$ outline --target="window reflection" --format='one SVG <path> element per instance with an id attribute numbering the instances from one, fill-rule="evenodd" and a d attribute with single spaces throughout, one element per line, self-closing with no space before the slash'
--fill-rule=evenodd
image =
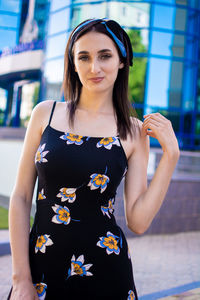
<path id="1" fill-rule="evenodd" d="M 199 8 L 199 0 L 160 0 L 158 1 L 164 3 L 168 4 L 172 4 L 185 5 L 183 6 L 187 5 L 187 6 L 195 8 Z"/>
<path id="2" fill-rule="evenodd" d="M 16 41 L 17 35 L 16 31 L 5 30 L 1 30 L 0 28 L 0 49 L 3 49 L 5 46 L 6 44 L 6 47 L 14 47 L 16 45 Z"/>
<path id="3" fill-rule="evenodd" d="M 54 11 L 66 6 L 71 4 L 71 1 L 69 0 L 51 0 L 51 11 Z"/>
<path id="4" fill-rule="evenodd" d="M 134 30 L 126 29 L 127 34 L 128 34 L 131 41 L 132 46 L 133 50 L 133 53 L 144 53 L 148 52 L 149 42 L 149 31 L 147 30 Z"/>
<path id="5" fill-rule="evenodd" d="M 129 85 L 130 97 L 133 102 L 137 104 L 143 104 L 144 102 L 144 94 L 145 80 L 146 72 L 147 58 L 143 58 L 135 57 L 133 62 L 133 66 L 130 68 L 129 79 Z"/>
<path id="6" fill-rule="evenodd" d="M 27 127 L 31 114 L 33 108 L 36 104 L 38 100 L 39 94 L 40 83 L 38 82 L 31 82 L 33 83 L 24 84 L 22 88 L 21 104 L 20 111 L 20 126 L 23 127 Z"/>
<path id="7" fill-rule="evenodd" d="M 196 117 L 196 123 L 195 130 L 195 134 L 200 135 L 200 115 L 199 113 Z M 199 139 L 200 141 L 200 137 L 199 135 Z"/>
<path id="8" fill-rule="evenodd" d="M 153 16 L 153 26 L 156 27 L 164 28 L 169 29 L 173 29 L 174 25 L 174 21 L 176 9 L 175 7 L 169 7 L 161 5 L 152 5 L 153 12 L 152 10 Z"/>
<path id="9" fill-rule="evenodd" d="M 170 77 L 170 73 L 171 61 L 169 60 L 164 59 L 150 58 L 149 61 L 149 72 L 148 76 L 147 95 L 147 99 L 146 101 L 148 106 L 156 106 L 159 104 L 160 107 L 167 107 L 168 103 L 168 92 Z"/>
<path id="10" fill-rule="evenodd" d="M 153 54 L 171 56 L 175 56 L 184 57 L 184 48 L 185 36 L 183 35 L 179 35 L 170 33 L 166 33 L 154 31 L 152 33 L 152 38 L 151 53 Z"/>
<path id="11" fill-rule="evenodd" d="M 109 18 L 116 20 L 118 22 L 124 26 L 144 27 L 148 27 L 149 25 L 149 13 L 150 5 L 146 3 L 133 3 L 117 2 L 119 3 L 114 2 L 110 2 L 106 5 L 108 5 L 109 13 Z"/>
<path id="12" fill-rule="evenodd" d="M 110 19 L 114 19 L 125 27 L 129 26 L 140 27 L 144 27 L 149 26 L 149 11 L 150 5 L 145 3 L 136 3 L 114 2 L 103 2 L 99 4 L 77 6 L 73 7 L 72 16 L 72 21 L 71 26 L 72 28 L 78 24 L 82 21 L 91 17 L 102 18 L 108 15 Z"/>
<path id="13" fill-rule="evenodd" d="M 70 13 L 70 9 L 68 8 L 63 10 L 62 10 L 56 13 L 51 15 L 49 22 L 49 35 L 51 35 L 61 31 L 67 30 L 69 27 Z"/>
<path id="14" fill-rule="evenodd" d="M 15 16 L 0 14 L 0 26 L 10 27 L 15 28 L 17 27 L 18 17 L 19 16 Z"/>
<path id="15" fill-rule="evenodd" d="M 3 0 L 5 1 L 0 1 L 0 10 L 14 12 L 16 13 L 19 12 L 20 7 L 21 3 L 20 2 L 22 1 L 10 0 L 5 0 L 7 1 Z"/>
<path id="16" fill-rule="evenodd" d="M 0 88 L 0 126 L 1 126 L 5 125 L 3 124 L 4 122 L 4 117 L 6 109 L 7 95 L 7 91 L 3 89 Z"/>
<path id="17" fill-rule="evenodd" d="M 67 43 L 68 37 L 69 35 L 65 33 L 51 37 L 49 37 L 47 44 L 47 48 L 46 57 L 47 59 L 59 56 L 62 56 L 64 54 L 66 45 Z"/>
<path id="18" fill-rule="evenodd" d="M 170 74 L 168 74 L 169 78 L 169 92 L 168 90 L 169 96 L 169 102 L 168 102 L 170 107 L 174 107 L 179 108 L 181 107 L 182 87 L 183 83 L 183 78 L 184 66 L 182 62 L 172 61 L 171 60 L 171 65 Z"/>
<path id="19" fill-rule="evenodd" d="M 45 78 L 45 97 L 43 98 L 50 99 L 61 100 L 61 87 L 63 79 L 64 63 L 64 58 L 62 59 L 56 59 L 51 61 L 47 61 L 46 63 L 44 76 Z"/>
<path id="20" fill-rule="evenodd" d="M 106 16 L 107 15 L 106 12 L 107 3 L 105 2 L 103 2 L 99 4 L 90 5 L 86 4 L 81 6 L 76 6 L 72 8 L 72 14 L 71 27 L 72 29 L 76 26 L 81 22 L 87 19 L 92 18 L 102 18 Z"/>

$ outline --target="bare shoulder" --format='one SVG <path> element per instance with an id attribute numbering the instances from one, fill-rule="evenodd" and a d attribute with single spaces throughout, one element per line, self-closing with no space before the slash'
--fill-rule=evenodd
<path id="1" fill-rule="evenodd" d="M 40 129 L 41 135 L 48 123 L 50 115 L 53 105 L 53 104 L 55 100 L 46 100 L 39 103 L 33 108 L 32 114 L 34 117 L 36 123 L 40 124 Z"/>
<path id="2" fill-rule="evenodd" d="M 130 116 L 130 119 L 133 127 L 135 127 L 135 134 L 133 138 L 132 137 L 133 149 L 132 154 L 133 156 L 135 152 L 138 151 L 142 150 L 147 149 L 148 152 L 149 146 L 149 137 L 146 133 L 143 127 L 143 122 L 139 119 L 135 117 Z"/>

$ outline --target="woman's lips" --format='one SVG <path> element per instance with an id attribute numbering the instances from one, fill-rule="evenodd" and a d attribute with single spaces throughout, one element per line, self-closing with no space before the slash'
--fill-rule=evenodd
<path id="1" fill-rule="evenodd" d="M 103 80 L 105 78 L 101 77 L 97 77 L 96 78 L 92 78 L 88 79 L 91 80 L 93 82 L 99 82 Z"/>

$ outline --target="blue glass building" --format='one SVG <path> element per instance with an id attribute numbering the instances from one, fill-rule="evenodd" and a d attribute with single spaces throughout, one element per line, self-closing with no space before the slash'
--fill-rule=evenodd
<path id="1" fill-rule="evenodd" d="M 37 78 L 31 77 L 32 83 L 38 81 L 38 86 L 33 85 L 31 95 L 33 104 L 48 99 L 64 100 L 60 90 L 63 77 L 64 57 L 65 48 L 69 34 L 76 25 L 87 18 L 96 17 L 106 17 L 118 21 L 130 35 L 133 46 L 134 62 L 130 72 L 130 81 L 131 99 L 141 120 L 144 114 L 158 111 L 171 120 L 181 149 L 187 149 L 196 150 L 200 149 L 200 1 L 194 0 L 112 1 L 91 1 L 63 0 L 41 1 L 37 0 L 37 5 L 43 5 L 43 30 L 44 34 L 39 40 L 45 40 L 45 55 Z M 25 122 L 20 123 L 20 106 L 23 101 L 23 82 L 21 86 L 22 92 L 17 96 L 18 102 L 12 100 L 12 94 L 6 86 L 2 84 L 2 74 L 0 74 L 0 93 L 1 125 L 14 126 L 26 126 Z M 12 19 L 11 23 L 0 25 L 0 36 L 13 35 L 8 41 L 0 38 L 0 51 L 4 46 L 14 47 L 19 41 L 21 13 L 24 1 L 11 0 L 0 2 L 1 3 L 16 3 L 13 10 L 6 7 L 0 8 L 0 14 L 9 16 L 6 22 Z M 158 146 L 157 140 L 152 138 L 151 145 Z M 10 116 L 19 122 L 10 122 Z M 35 6 L 37 12 L 42 11 Z M 4 101 L 4 110 L 2 104 Z"/>

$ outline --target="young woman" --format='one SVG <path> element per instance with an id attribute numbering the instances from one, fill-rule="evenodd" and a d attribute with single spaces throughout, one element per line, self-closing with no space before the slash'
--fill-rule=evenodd
<path id="1" fill-rule="evenodd" d="M 39 300 L 113 299 L 118 300 L 138 299 L 137 291 L 134 282 L 131 259 L 126 239 L 113 214 L 116 190 L 124 176 L 125 181 L 124 194 L 127 227 L 138 235 L 146 231 L 161 206 L 169 185 L 173 171 L 179 158 L 179 147 L 170 121 L 158 112 L 144 116 L 144 122 L 137 119 L 128 99 L 128 81 L 129 67 L 132 63 L 132 49 L 128 35 L 115 21 L 106 19 L 89 19 L 78 25 L 71 33 L 65 52 L 65 67 L 63 85 L 66 102 L 59 102 L 48 100 L 38 104 L 33 110 L 26 134 L 15 185 L 10 200 L 9 221 L 13 268 L 13 283 L 10 300 Z M 162 157 L 150 185 L 147 188 L 147 168 L 149 153 L 149 136 L 157 138 L 163 150 Z M 33 192 L 37 176 L 38 176 L 37 197 L 36 201 L 37 209 L 33 226 L 29 235 L 30 226 L 29 221 Z"/>

